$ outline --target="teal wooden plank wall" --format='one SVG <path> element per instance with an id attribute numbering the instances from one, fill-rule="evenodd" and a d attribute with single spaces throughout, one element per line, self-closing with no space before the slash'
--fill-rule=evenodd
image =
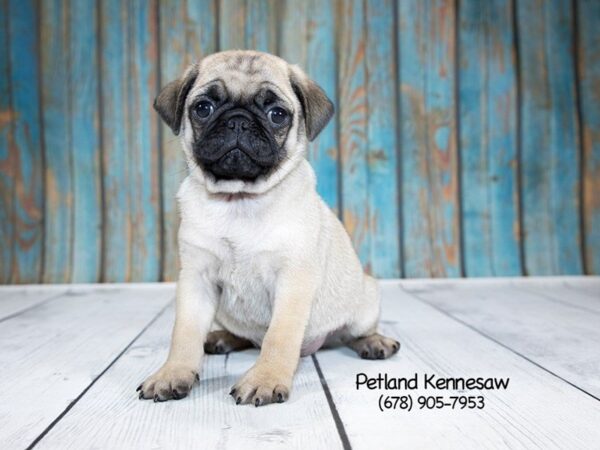
<path id="1" fill-rule="evenodd" d="M 161 85 L 177 77 L 190 62 L 215 51 L 231 48 L 251 48 L 275 53 L 305 68 L 336 103 L 336 116 L 308 151 L 317 174 L 319 192 L 344 223 L 367 270 L 380 277 L 433 277 L 576 274 L 600 274 L 600 2 L 591 0 L 73 0 L 0 0 L 0 283 L 175 280 L 177 273 L 177 212 L 174 195 L 186 171 L 177 141 L 150 106 Z"/>

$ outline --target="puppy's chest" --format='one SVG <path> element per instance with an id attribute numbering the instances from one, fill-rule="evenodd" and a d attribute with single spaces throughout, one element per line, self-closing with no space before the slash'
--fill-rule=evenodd
<path id="1" fill-rule="evenodd" d="M 224 249 L 217 274 L 217 282 L 221 288 L 220 315 L 225 315 L 229 319 L 239 322 L 251 323 L 252 325 L 267 326 L 271 316 L 278 264 L 276 255 L 271 251 L 254 247 L 229 238 L 220 238 Z"/>

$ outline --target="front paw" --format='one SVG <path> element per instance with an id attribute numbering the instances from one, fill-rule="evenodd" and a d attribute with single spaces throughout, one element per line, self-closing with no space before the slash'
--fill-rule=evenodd
<path id="1" fill-rule="evenodd" d="M 171 399 L 178 400 L 187 396 L 191 389 L 194 382 L 199 379 L 197 371 L 186 366 L 166 364 L 153 375 L 146 379 L 137 389 L 140 399 L 152 399 L 156 402 L 161 402 Z"/>
<path id="2" fill-rule="evenodd" d="M 236 400 L 236 404 L 240 404 L 253 403 L 256 407 L 272 403 L 282 403 L 288 399 L 291 386 L 291 378 L 282 377 L 277 371 L 260 365 L 255 365 L 235 384 L 231 390 L 230 394 Z"/>

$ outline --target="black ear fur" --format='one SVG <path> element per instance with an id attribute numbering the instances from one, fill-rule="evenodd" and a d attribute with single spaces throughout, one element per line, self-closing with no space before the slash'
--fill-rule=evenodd
<path id="1" fill-rule="evenodd" d="M 167 84 L 160 92 L 154 102 L 154 108 L 167 125 L 171 128 L 175 135 L 179 134 L 184 110 L 185 102 L 187 96 L 198 75 L 198 68 L 195 64 L 187 70 L 182 77 Z"/>
<path id="2" fill-rule="evenodd" d="M 330 120 L 334 113 L 334 106 L 321 87 L 299 70 L 292 70 L 290 74 L 290 81 L 293 89 L 301 104 L 305 120 L 307 136 L 309 141 L 313 141 Z"/>

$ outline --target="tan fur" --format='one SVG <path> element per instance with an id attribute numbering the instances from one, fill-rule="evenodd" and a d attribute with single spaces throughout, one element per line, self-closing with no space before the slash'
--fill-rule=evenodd
<path id="1" fill-rule="evenodd" d="M 187 104 L 217 79 L 222 80 L 233 95 L 253 96 L 265 81 L 284 98 L 293 114 L 293 123 L 284 142 L 288 157 L 269 175 L 252 182 L 237 180 L 216 181 L 195 163 L 192 156 L 192 130 L 186 107 L 181 121 L 181 140 L 190 171 L 177 194 L 182 218 L 179 235 L 181 267 L 177 295 L 177 315 L 169 356 L 163 367 L 140 386 L 140 397 L 159 401 L 181 397 L 183 386 L 191 388 L 190 377 L 199 370 L 203 352 L 203 344 L 212 325 L 247 340 L 262 348 L 257 362 L 232 389 L 232 394 L 238 403 L 265 404 L 287 400 L 301 352 L 309 353 L 324 344 L 339 342 L 347 344 L 376 333 L 379 314 L 379 299 L 375 281 L 364 274 L 349 238 L 340 222 L 317 194 L 314 172 L 306 160 L 307 132 L 301 104 L 289 80 L 294 79 L 307 88 L 305 101 L 321 102 L 312 108 L 312 123 L 320 126 L 328 121 L 326 101 L 319 98 L 322 94 L 300 69 L 272 55 L 247 51 L 229 51 L 209 56 L 188 70 L 187 75 L 197 70 L 198 74 L 187 96 Z M 382 337 L 355 343 L 356 351 L 363 351 L 365 345 L 372 344 L 387 357 L 399 349 L 397 341 Z M 170 394 L 168 389 L 176 389 L 178 394 Z M 176 98 L 172 92 L 164 98 Z"/>

